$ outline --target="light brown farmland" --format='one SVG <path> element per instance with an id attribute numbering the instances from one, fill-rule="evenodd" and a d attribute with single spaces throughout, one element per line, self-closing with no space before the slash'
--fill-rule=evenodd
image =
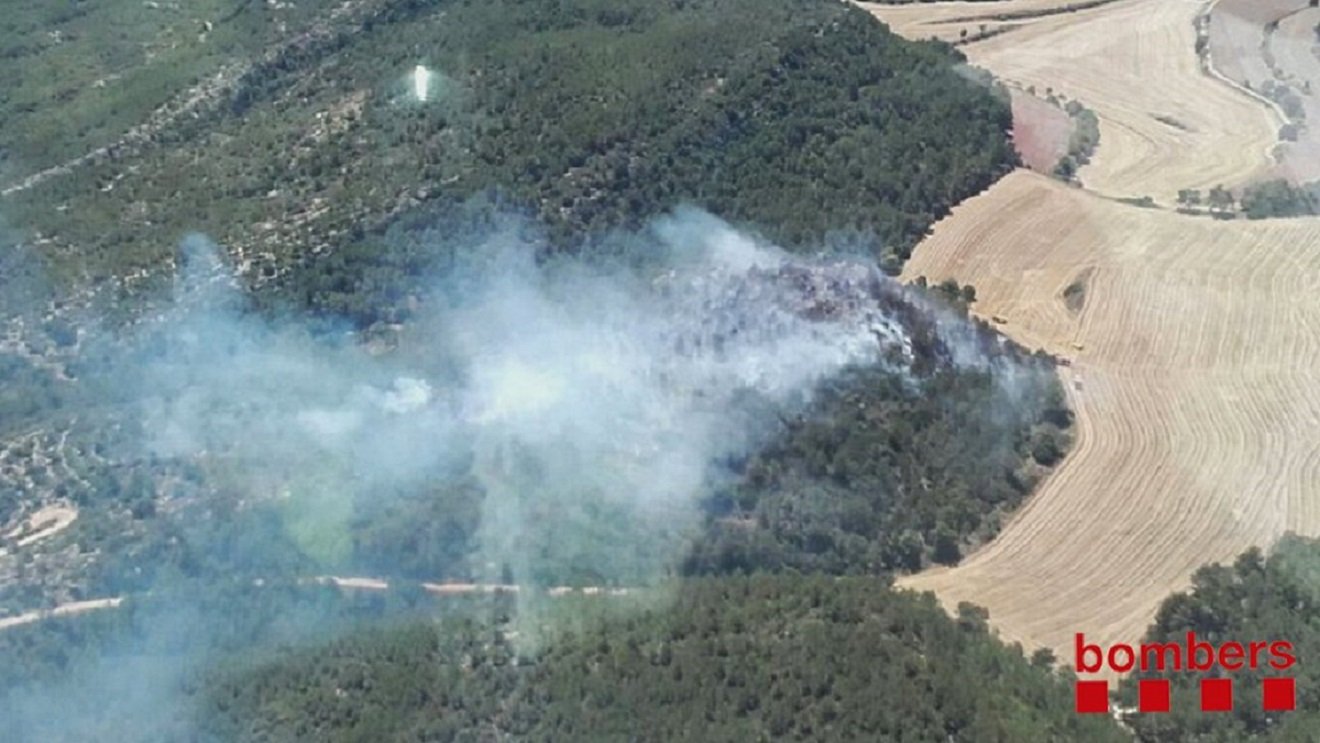
<path id="1" fill-rule="evenodd" d="M 912 39 L 936 38 L 956 43 L 965 36 L 973 37 L 985 31 L 1012 30 L 1030 21 L 1030 18 L 1012 17 L 1025 14 L 1046 13 L 1060 10 L 1080 0 L 1006 0 L 990 3 L 964 1 L 955 2 L 892 4 L 861 2 L 857 3 L 889 24 L 895 32 Z"/>
<path id="2" fill-rule="evenodd" d="M 1049 174 L 1054 172 L 1060 161 L 1067 153 L 1074 126 L 1070 116 L 1061 108 L 1022 91 L 1014 90 L 1011 95 L 1013 121 L 1012 140 L 1024 166 L 1041 173 Z"/>
<path id="3" fill-rule="evenodd" d="M 1139 640 L 1161 599 L 1186 585 L 1192 570 L 1210 560 L 1228 560 L 1251 545 L 1267 546 L 1288 529 L 1314 535 L 1320 528 L 1320 282 L 1320 221 L 1225 222 L 1124 206 L 1021 170 L 956 210 L 915 253 L 905 273 L 970 282 L 977 287 L 977 313 L 1007 319 L 1003 329 L 1018 340 L 1075 359 L 1061 371 L 1078 415 L 1076 448 L 995 541 L 951 570 L 932 571 L 903 581 L 904 586 L 933 590 L 951 607 L 963 599 L 982 604 L 1006 638 L 1053 647 L 1068 660 L 1074 631 L 1108 642 Z M 1086 302 L 1075 316 L 1063 303 L 1063 290 L 1085 274 Z"/>
<path id="4" fill-rule="evenodd" d="M 1320 41 L 1315 30 L 1320 21 L 1320 8 L 1310 7 L 1310 0 L 1222 0 L 1216 5 L 1210 24 L 1210 48 L 1216 67 L 1228 78 L 1274 100 L 1291 99 L 1280 108 L 1298 125 L 1294 141 L 1283 142 L 1278 149 L 1278 164 L 1273 174 L 1299 184 L 1320 179 L 1320 99 Z"/>
<path id="5" fill-rule="evenodd" d="M 1283 121 L 1272 108 L 1202 72 L 1195 50 L 1194 20 L 1206 4 L 1195 0 L 1122 0 L 1090 9 L 1023 20 L 1013 31 L 962 47 L 971 62 L 989 69 L 1002 79 L 1044 92 L 1048 89 L 1080 101 L 1100 117 L 1101 145 L 1091 163 L 1080 170 L 1079 177 L 1088 188 L 1115 197 L 1149 196 L 1166 205 L 1174 203 L 1178 189 L 1241 185 L 1267 172 L 1272 164 L 1270 154 Z M 926 27 L 912 19 L 924 7 L 937 18 L 956 17 L 947 3 L 910 6 L 863 6 L 882 20 L 892 21 L 895 29 L 921 38 Z M 1002 3 L 971 3 L 998 8 Z"/>
<path id="6" fill-rule="evenodd" d="M 1284 16 L 1300 5 L 1298 0 L 1221 0 L 1211 17 L 1210 30 L 1210 49 L 1217 67 L 1224 75 L 1241 84 L 1248 84 L 1258 89 L 1263 82 L 1271 78 L 1272 74 L 1261 53 L 1266 23 Z M 1303 7 L 1308 0 L 1300 0 Z"/>
<path id="7" fill-rule="evenodd" d="M 1199 66 L 1193 20 L 1209 6 L 1194 0 L 1123 0 L 1090 10 L 1041 18 L 1005 34 L 963 47 L 971 59 L 1011 83 L 1062 92 L 1098 112 L 1102 139 L 1093 164 L 1081 170 L 1082 190 L 1021 170 L 954 210 L 915 251 L 904 277 L 953 278 L 977 287 L 976 313 L 1005 320 L 1000 329 L 1030 347 L 1044 348 L 1074 361 L 1059 370 L 1078 416 L 1076 447 L 996 539 L 953 568 L 933 570 L 899 581 L 903 586 L 933 590 L 950 609 L 964 599 L 984 606 L 1004 638 L 1052 648 L 1070 662 L 1074 632 L 1100 642 L 1139 641 L 1162 599 L 1188 585 L 1192 571 L 1208 561 L 1229 560 L 1248 546 L 1267 547 L 1285 531 L 1320 534 L 1320 220 L 1221 221 L 1119 204 L 1107 196 L 1151 195 L 1168 205 L 1179 189 L 1241 184 L 1268 173 L 1279 118 L 1273 108 Z M 1077 280 L 1085 283 L 1084 303 L 1070 310 L 1063 292 Z"/>

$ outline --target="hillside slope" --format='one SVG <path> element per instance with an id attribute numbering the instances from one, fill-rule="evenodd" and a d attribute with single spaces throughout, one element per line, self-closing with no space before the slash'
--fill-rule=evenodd
<path id="1" fill-rule="evenodd" d="M 312 736 L 320 740 L 419 740 L 475 738 L 740 741 L 781 739 L 1018 742 L 1062 740 L 1120 741 L 1124 735 L 1105 720 L 1072 714 L 1069 685 L 993 642 L 974 610 L 956 624 L 941 616 L 933 601 L 890 593 L 877 581 L 755 577 L 686 583 L 671 610 L 602 622 L 588 620 L 536 657 L 520 657 L 508 639 L 460 625 L 410 628 L 366 635 L 215 679 L 206 691 L 210 728 L 246 740 Z"/>
<path id="2" fill-rule="evenodd" d="M 363 305 L 324 288 L 341 268 L 317 258 L 331 252 L 373 266 L 385 261 L 382 231 L 405 215 L 433 213 L 493 192 L 504 207 L 528 211 L 561 242 L 615 227 L 633 227 L 679 203 L 695 203 L 731 220 L 755 225 L 781 244 L 813 248 L 827 239 L 889 258 L 893 270 L 934 220 L 963 198 L 984 189 L 1011 166 L 1014 156 L 1003 135 L 1010 125 L 1007 102 L 954 70 L 960 58 L 946 47 L 904 43 L 849 5 L 815 2 L 685 2 L 668 7 L 632 0 L 623 3 L 583 0 L 547 8 L 510 0 L 482 4 L 452 0 L 366 0 L 315 16 L 306 33 L 270 43 L 215 86 L 193 115 L 174 117 L 138 141 L 6 196 L 0 207 L 67 279 L 123 277 L 169 264 L 180 234 L 200 229 L 227 248 L 254 284 L 282 275 L 286 295 L 334 311 Z M 416 101 L 410 76 L 419 63 L 432 69 L 427 101 Z M 217 29 L 269 11 L 247 3 Z M 727 44 L 727 29 L 739 28 L 740 44 Z M 397 257 L 393 270 L 408 271 L 409 259 Z"/>

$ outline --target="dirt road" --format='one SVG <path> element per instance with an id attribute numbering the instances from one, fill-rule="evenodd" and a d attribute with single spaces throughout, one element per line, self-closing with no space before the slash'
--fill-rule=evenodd
<path id="1" fill-rule="evenodd" d="M 35 611 L 28 612 L 8 617 L 0 617 L 0 631 L 6 630 L 51 618 L 73 616 L 90 612 L 118 607 L 123 601 L 123 597 L 115 597 L 66 603 L 49 610 Z"/>
<path id="2" fill-rule="evenodd" d="M 120 596 L 66 603 L 48 610 L 31 611 L 8 617 L 0 617 L 0 632 L 52 618 L 74 616 L 100 610 L 118 608 L 126 598 Z M 435 596 L 447 596 L 516 594 L 529 590 L 519 585 L 457 582 L 422 582 L 421 586 L 424 591 Z M 306 581 L 335 586 L 341 590 L 378 592 L 390 590 L 390 582 L 382 578 L 346 576 L 320 576 Z M 638 588 L 591 586 L 580 587 L 568 586 L 554 586 L 543 590 L 545 595 L 554 598 L 573 596 L 625 596 L 640 593 Z M 259 582 L 254 588 L 262 587 Z"/>

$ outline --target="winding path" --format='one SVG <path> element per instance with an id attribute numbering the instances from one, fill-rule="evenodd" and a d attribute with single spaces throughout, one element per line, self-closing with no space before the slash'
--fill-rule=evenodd
<path id="1" fill-rule="evenodd" d="M 30 611 L 7 617 L 0 617 L 0 632 L 49 619 L 79 615 L 102 610 L 118 608 L 127 598 L 123 596 L 64 603 L 51 609 Z M 424 582 L 419 585 L 425 592 L 438 597 L 481 595 L 508 595 L 521 593 L 530 590 L 520 585 L 452 582 Z M 571 596 L 613 597 L 639 594 L 641 590 L 633 587 L 573 586 L 556 586 L 535 590 L 551 598 L 561 598 Z M 390 590 L 391 586 L 388 580 L 372 577 L 322 576 L 305 581 L 335 586 L 339 590 L 381 592 Z"/>

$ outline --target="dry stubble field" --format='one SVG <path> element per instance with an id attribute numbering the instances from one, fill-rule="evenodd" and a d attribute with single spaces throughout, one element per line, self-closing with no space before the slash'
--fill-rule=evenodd
<path id="1" fill-rule="evenodd" d="M 1004 638 L 1052 648 L 1070 662 L 1075 631 L 1104 642 L 1138 641 L 1162 598 L 1187 586 L 1192 570 L 1211 560 L 1230 560 L 1249 545 L 1266 547 L 1286 531 L 1320 534 L 1320 263 L 1320 219 L 1224 222 L 1121 204 L 1106 196 L 1150 194 L 1167 204 L 1178 189 L 1241 184 L 1268 172 L 1277 123 L 1271 108 L 1199 69 L 1192 20 L 1206 5 L 1190 0 L 1123 0 L 1090 10 L 1042 17 L 1014 31 L 963 47 L 971 59 L 1012 83 L 1054 88 L 1098 112 L 1103 137 L 1096 158 L 1081 174 L 1084 190 L 1021 170 L 955 210 L 916 251 L 904 275 L 971 282 L 977 289 L 977 313 L 1005 318 L 1004 332 L 1031 347 L 1041 347 L 1074 360 L 1062 373 L 1078 417 L 1076 448 L 995 540 L 954 568 L 930 571 L 901 581 L 908 587 L 934 590 L 950 608 L 965 599 L 987 607 Z M 1063 291 L 1076 281 L 1086 286 L 1082 307 L 1070 311 Z M 1155 120 L 1155 113 L 1175 118 L 1185 130 Z"/>
<path id="2" fill-rule="evenodd" d="M 1218 223 L 1209 219 L 1127 207 L 1027 172 L 1019 172 L 957 210 L 916 253 L 906 273 L 971 282 L 978 290 L 977 312 L 1007 318 L 1006 332 L 1022 341 L 1074 359 L 1062 372 L 1079 418 L 1076 449 L 994 542 L 951 570 L 929 572 L 905 581 L 908 586 L 935 590 L 950 606 L 967 599 L 985 606 L 1006 638 L 1051 646 L 1068 659 L 1074 631 L 1109 642 L 1139 640 L 1157 605 L 1170 591 L 1184 587 L 1193 569 L 1210 560 L 1228 560 L 1250 545 L 1267 546 L 1287 530 L 1315 534 L 1320 526 L 1320 280 L 1320 220 Z M 1063 291 L 1076 280 L 1085 283 L 1085 302 L 1076 314 L 1064 306 Z"/>
<path id="3" fill-rule="evenodd" d="M 1260 92 L 1269 92 L 1268 86 L 1287 90 L 1303 111 L 1297 122 L 1300 126 L 1295 141 L 1280 143 L 1275 174 L 1297 183 L 1320 179 L 1320 35 L 1315 30 L 1320 21 L 1320 8 L 1310 7 L 1310 0 L 1220 0 L 1211 18 L 1210 49 L 1220 71 L 1231 80 Z"/>
<path id="4" fill-rule="evenodd" d="M 999 78 L 1044 92 L 1048 89 L 1080 101 L 1100 116 L 1101 147 L 1091 163 L 1078 173 L 1082 181 L 1096 192 L 1118 197 L 1150 196 L 1164 204 L 1173 204 L 1179 189 L 1240 185 L 1267 170 L 1281 120 L 1275 111 L 1202 72 L 1195 51 L 1196 37 L 1193 20 L 1206 3 L 1196 0 L 1122 0 L 1087 10 L 1057 13 L 1019 21 L 1011 31 L 962 47 L 971 61 L 994 72 Z M 938 18 L 958 17 L 970 4 L 981 17 L 992 17 L 1015 3 L 983 2 L 894 6 L 864 5 L 883 22 L 894 18 L 894 29 L 917 38 L 928 38 L 932 27 L 912 20 L 924 7 Z"/>

